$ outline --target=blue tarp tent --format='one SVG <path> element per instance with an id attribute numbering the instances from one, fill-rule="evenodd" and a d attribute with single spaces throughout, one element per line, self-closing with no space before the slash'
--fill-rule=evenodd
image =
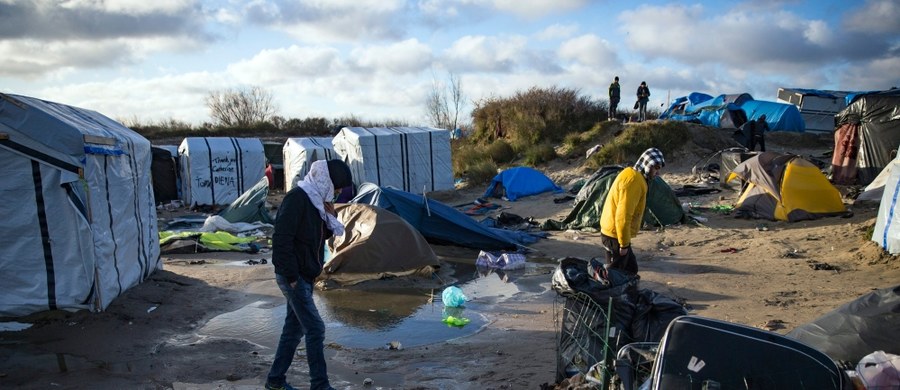
<path id="1" fill-rule="evenodd" d="M 358 194 L 350 203 L 359 203 L 375 205 L 393 212 L 401 217 L 413 226 L 427 239 L 431 242 L 456 245 L 483 250 L 515 250 L 519 245 L 515 237 L 518 232 L 486 227 L 465 214 L 449 206 L 435 200 L 426 198 L 422 195 L 417 195 L 389 187 L 380 187 L 372 183 L 364 183 L 360 186 Z"/>
<path id="2" fill-rule="evenodd" d="M 768 101 L 753 100 L 742 103 L 741 107 L 745 112 L 749 120 L 755 120 L 765 113 L 766 121 L 771 131 L 805 132 L 805 122 L 798 109 L 795 105 L 772 102 Z"/>
<path id="3" fill-rule="evenodd" d="M 713 99 L 713 97 L 703 93 L 693 92 L 687 96 L 678 97 L 659 117 L 661 119 L 665 119 L 682 120 L 672 116 L 681 115 L 690 110 L 694 105 Z"/>
<path id="4" fill-rule="evenodd" d="M 507 169 L 495 176 L 483 196 L 486 198 L 490 197 L 505 198 L 510 201 L 514 201 L 519 198 L 551 191 L 558 193 L 565 191 L 542 173 L 532 168 L 526 167 L 515 167 Z"/>
<path id="5" fill-rule="evenodd" d="M 659 118 L 664 119 L 700 123 L 707 126 L 725 128 L 739 128 L 748 118 L 739 104 L 752 99 L 751 95 L 744 93 L 740 94 L 722 95 L 715 97 L 701 93 L 693 92 L 689 96 L 678 98 Z"/>
<path id="6" fill-rule="evenodd" d="M 755 100 L 748 94 L 744 93 L 740 94 L 720 95 L 714 98 L 706 94 L 694 92 L 687 96 L 677 98 L 667 110 L 661 114 L 659 118 L 699 123 L 709 126 L 726 128 L 733 127 L 740 127 L 744 120 L 754 120 L 765 114 L 768 125 L 771 131 L 778 131 L 801 132 L 805 131 L 805 123 L 798 108 L 794 105 L 767 101 Z"/>

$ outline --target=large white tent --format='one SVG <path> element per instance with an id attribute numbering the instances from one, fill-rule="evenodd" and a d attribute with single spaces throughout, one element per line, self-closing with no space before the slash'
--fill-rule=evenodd
<path id="1" fill-rule="evenodd" d="M 257 138 L 213 137 L 188 137 L 183 140 L 178 150 L 180 162 L 182 189 L 182 199 L 187 207 L 201 206 L 228 205 L 246 191 L 250 189 L 265 176 L 266 158 L 262 142 Z"/>
<path id="2" fill-rule="evenodd" d="M 332 139 L 334 149 L 351 168 L 354 183 L 358 186 L 367 181 L 383 187 L 388 186 L 417 194 L 425 192 L 453 189 L 454 185 L 451 159 L 450 134 L 449 130 L 423 127 L 397 127 L 379 128 L 345 127 Z"/>
<path id="3" fill-rule="evenodd" d="M 900 199 L 900 169 L 891 169 L 883 185 L 882 195 L 874 229 L 871 239 L 877 243 L 888 252 L 895 255 L 900 253 L 900 205 L 897 204 Z"/>
<path id="4" fill-rule="evenodd" d="M 285 183 L 284 188 L 286 192 L 296 187 L 298 181 L 305 177 L 312 163 L 318 160 L 327 160 L 339 158 L 332 145 L 332 138 L 328 137 L 295 137 L 287 140 L 283 148 L 284 174 Z"/>
<path id="5" fill-rule="evenodd" d="M 160 267 L 156 212 L 151 181 L 151 143 L 133 131 L 97 112 L 34 98 L 0 93 L 0 164 L 3 168 L 3 178 L 0 182 L 0 213 L 5 221 L 0 226 L 0 244 L 4 254 L 0 259 L 0 316 L 20 316 L 46 310 L 102 310 L 127 289 L 140 283 Z"/>

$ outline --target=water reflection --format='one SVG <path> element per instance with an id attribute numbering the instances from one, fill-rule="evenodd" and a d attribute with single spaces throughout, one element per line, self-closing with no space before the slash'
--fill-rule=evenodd
<path id="1" fill-rule="evenodd" d="M 442 290 L 429 290 L 405 288 L 394 288 L 371 290 L 331 290 L 314 292 L 314 299 L 326 326 L 326 342 L 353 348 L 386 348 L 389 342 L 398 341 L 405 347 L 425 345 L 474 334 L 487 324 L 489 320 L 480 313 L 493 305 L 515 296 L 525 298 L 521 294 L 539 293 L 547 288 L 546 278 L 525 277 L 526 270 L 506 271 L 482 268 L 478 269 L 474 265 L 456 264 L 459 281 L 456 285 L 462 289 L 468 300 L 462 308 L 446 308 L 440 301 Z M 279 337 L 286 309 L 282 299 L 270 301 L 258 301 L 232 312 L 223 314 L 212 319 L 197 333 L 201 336 L 239 338 L 265 347 L 274 348 Z M 451 316 L 470 320 L 463 326 L 446 325 L 443 320 Z"/>
<path id="2" fill-rule="evenodd" d="M 318 304 L 321 313 L 326 322 L 339 322 L 345 325 L 366 330 L 384 330 L 397 326 L 405 319 L 416 313 L 418 309 L 430 300 L 430 290 L 402 289 L 387 289 L 373 291 L 341 290 L 317 291 L 316 295 L 319 299 Z"/>

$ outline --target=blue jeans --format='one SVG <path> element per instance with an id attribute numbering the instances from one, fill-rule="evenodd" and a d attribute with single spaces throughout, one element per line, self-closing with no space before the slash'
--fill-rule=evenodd
<path id="1" fill-rule="evenodd" d="M 313 286 L 300 278 L 296 283 L 296 287 L 292 288 L 283 276 L 276 274 L 276 281 L 280 289 L 287 300 L 285 320 L 273 363 L 267 378 L 268 384 L 278 386 L 286 383 L 286 373 L 291 364 L 301 338 L 305 336 L 305 342 L 311 389 L 330 389 L 324 353 L 324 347 L 325 325 L 318 312 L 313 299 Z"/>

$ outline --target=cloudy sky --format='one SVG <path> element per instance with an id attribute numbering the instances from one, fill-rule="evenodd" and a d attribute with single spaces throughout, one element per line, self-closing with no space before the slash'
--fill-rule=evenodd
<path id="1" fill-rule="evenodd" d="M 534 86 L 573 88 L 596 99 L 605 99 L 608 85 L 616 74 L 621 78 L 624 106 L 631 106 L 638 83 L 646 80 L 651 90 L 651 107 L 696 90 L 710 94 L 748 92 L 758 99 L 774 101 L 778 87 L 848 90 L 878 90 L 900 85 L 900 0 L 781 0 L 676 2 L 596 0 L 103 0 L 0 0 L 0 92 L 25 95 L 91 109 L 126 122 L 147 124 L 172 119 L 197 124 L 210 120 L 204 100 L 211 91 L 259 86 L 272 93 L 279 115 L 290 118 L 354 116 L 370 120 L 397 119 L 427 126 L 423 101 L 435 82 L 445 83 L 449 73 L 459 76 L 467 102 L 466 116 L 475 102 L 488 97 L 505 97 Z"/>

